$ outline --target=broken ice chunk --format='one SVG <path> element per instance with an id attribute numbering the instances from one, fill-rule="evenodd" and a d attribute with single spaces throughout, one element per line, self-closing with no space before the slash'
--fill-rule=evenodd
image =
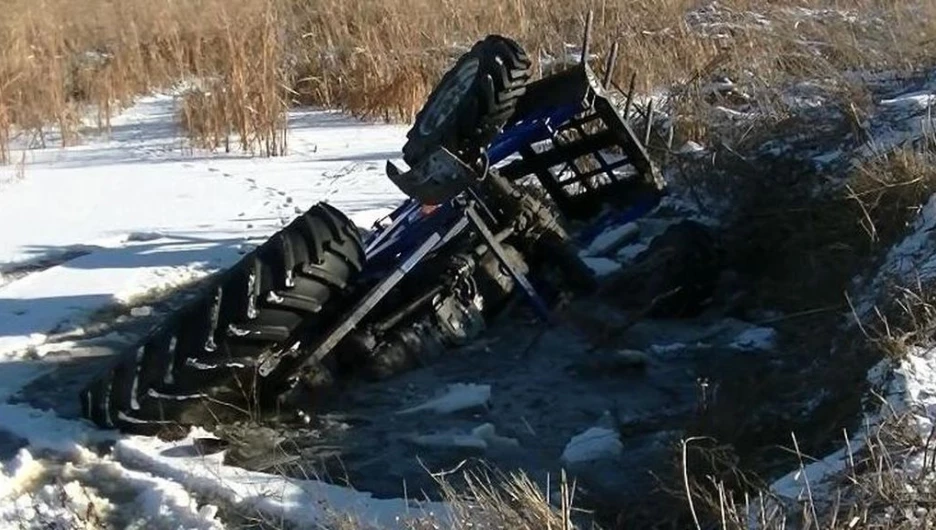
<path id="1" fill-rule="evenodd" d="M 447 414 L 462 410 L 485 406 L 490 399 L 491 395 L 491 385 L 455 383 L 447 386 L 446 393 L 414 407 L 398 411 L 397 414 L 410 414 L 418 412 L 429 411 L 438 414 Z"/>
<path id="2" fill-rule="evenodd" d="M 746 330 L 739 334 L 733 341 L 730 346 L 735 349 L 751 351 L 754 350 L 771 350 L 775 345 L 777 333 L 773 328 L 765 327 L 754 327 Z"/>
<path id="3" fill-rule="evenodd" d="M 562 462 L 569 464 L 612 458 L 619 456 L 623 450 L 623 446 L 621 442 L 617 431 L 603 427 L 592 427 L 587 430 L 571 438 L 564 450 L 561 457 Z"/>

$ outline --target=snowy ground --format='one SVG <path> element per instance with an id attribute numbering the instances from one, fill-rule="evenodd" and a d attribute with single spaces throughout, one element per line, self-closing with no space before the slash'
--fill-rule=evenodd
<path id="1" fill-rule="evenodd" d="M 291 115 L 290 156 L 261 160 L 231 155 L 183 155 L 172 122 L 172 98 L 166 97 L 147 98 L 114 121 L 110 139 L 91 140 L 78 148 L 28 150 L 25 179 L 4 184 L 0 198 L 1 231 L 0 235 L 0 355 L 14 355 L 46 343 L 50 336 L 79 329 L 88 314 L 116 302 L 126 303 L 155 290 L 167 290 L 232 264 L 248 243 L 263 238 L 318 201 L 327 200 L 366 227 L 402 197 L 383 174 L 384 160 L 397 158 L 405 129 L 378 125 L 362 127 L 339 114 L 323 112 L 298 112 Z"/>
<path id="2" fill-rule="evenodd" d="M 420 508 L 402 501 L 371 501 L 368 495 L 311 481 L 287 481 L 221 466 L 214 459 L 198 457 L 190 439 L 170 444 L 147 438 L 121 438 L 98 430 L 75 418 L 77 386 L 91 365 L 76 361 L 117 353 L 150 325 L 148 299 L 233 264 L 248 246 L 261 240 L 319 200 L 329 201 L 365 227 L 399 203 L 401 195 L 383 174 L 384 162 L 398 157 L 406 129 L 398 126 L 363 125 L 336 113 L 313 111 L 291 113 L 290 156 L 260 160 L 242 156 L 185 152 L 173 123 L 173 100 L 168 96 L 147 97 L 113 121 L 111 135 L 90 136 L 78 147 L 27 150 L 25 174 L 0 173 L 0 400 L 0 507 L 0 527 L 69 521 L 92 501 L 102 517 L 119 527 L 129 520 L 107 508 L 117 504 L 142 527 L 217 528 L 220 524 L 207 500 L 233 510 L 259 508 L 269 516 L 306 525 L 322 514 L 321 506 L 350 511 L 385 528 L 406 512 L 416 514 Z M 6 402 L 36 379 L 44 397 L 29 404 Z M 116 444 L 112 456 L 100 457 L 86 449 Z M 64 491 L 57 490 L 48 474 L 64 482 Z"/>

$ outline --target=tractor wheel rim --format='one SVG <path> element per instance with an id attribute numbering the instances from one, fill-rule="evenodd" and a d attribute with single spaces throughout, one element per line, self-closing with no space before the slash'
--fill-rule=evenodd
<path id="1" fill-rule="evenodd" d="M 480 61 L 475 57 L 463 63 L 453 76 L 440 88 L 440 97 L 436 98 L 425 111 L 424 116 L 419 126 L 419 131 L 421 135 L 425 136 L 430 134 L 439 127 L 453 114 L 460 103 L 473 87 L 475 79 L 480 68 Z"/>

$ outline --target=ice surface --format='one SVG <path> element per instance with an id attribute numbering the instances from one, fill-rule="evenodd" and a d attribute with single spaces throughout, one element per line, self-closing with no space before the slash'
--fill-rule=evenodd
<path id="1" fill-rule="evenodd" d="M 731 347 L 742 350 L 768 350 L 774 348 L 777 337 L 777 332 L 773 328 L 765 327 L 754 327 L 745 330 L 738 335 L 731 344 Z"/>
<path id="2" fill-rule="evenodd" d="M 612 259 L 599 257 L 584 257 L 582 260 L 588 268 L 592 270 L 597 276 L 605 276 L 613 273 L 621 269 L 621 263 Z"/>
<path id="3" fill-rule="evenodd" d="M 470 409 L 483 406 L 491 399 L 491 385 L 457 383 L 448 385 L 444 394 L 429 400 L 419 405 L 399 411 L 398 414 L 411 414 L 421 412 L 431 412 L 437 414 L 447 414 L 466 409 Z"/>
<path id="4" fill-rule="evenodd" d="M 593 256 L 598 257 L 614 251 L 628 241 L 637 237 L 640 231 L 637 223 L 633 222 L 618 226 L 609 228 L 594 238 L 585 252 L 586 256 Z"/>
<path id="5" fill-rule="evenodd" d="M 664 345 L 655 345 L 651 346 L 651 351 L 658 354 L 671 353 L 678 352 L 684 350 L 688 347 L 685 343 L 680 342 L 677 342 Z"/>
<path id="6" fill-rule="evenodd" d="M 444 447 L 473 449 L 479 451 L 484 451 L 490 448 L 508 448 L 521 446 L 519 441 L 513 438 L 498 435 L 495 426 L 490 423 L 485 423 L 473 429 L 468 433 L 458 432 L 451 432 L 417 435 L 410 437 L 410 441 L 416 445 L 424 447 Z"/>
<path id="7" fill-rule="evenodd" d="M 633 243 L 622 248 L 617 252 L 616 257 L 618 261 L 625 262 L 634 260 L 638 255 L 648 249 L 649 245 L 645 243 Z"/>
<path id="8" fill-rule="evenodd" d="M 592 427 L 571 438 L 562 453 L 561 460 L 567 464 L 572 464 L 617 457 L 624 449 L 617 431 L 603 427 Z"/>

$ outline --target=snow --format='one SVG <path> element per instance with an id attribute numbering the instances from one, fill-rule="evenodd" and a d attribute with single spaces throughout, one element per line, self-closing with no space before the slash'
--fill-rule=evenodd
<path id="1" fill-rule="evenodd" d="M 365 228 L 391 211 L 403 197 L 382 171 L 386 160 L 398 161 L 406 127 L 365 124 L 335 112 L 305 110 L 290 112 L 289 155 L 266 160 L 237 153 L 205 153 L 188 148 L 176 131 L 172 96 L 148 96 L 113 120 L 110 135 L 86 134 L 82 145 L 65 148 L 36 148 L 13 152 L 12 159 L 26 159 L 24 177 L 4 182 L 0 200 L 0 297 L 0 429 L 12 459 L 0 466 L 0 527 L 81 527 L 83 511 L 93 503 L 97 513 L 121 517 L 127 527 L 219 529 L 218 506 L 241 509 L 302 527 L 326 523 L 329 515 L 351 512 L 375 528 L 391 528 L 430 512 L 444 517 L 445 505 L 373 499 L 370 494 L 314 481 L 291 480 L 221 465 L 222 454 L 205 457 L 193 452 L 191 437 L 172 443 L 96 429 L 87 422 L 62 418 L 52 412 L 6 401 L 26 385 L 55 367 L 41 357 L 55 351 L 66 355 L 94 329 L 96 313 L 127 306 L 127 313 L 143 318 L 154 311 L 145 298 L 195 281 L 231 265 L 247 250 L 319 201 L 328 201 Z M 425 410 L 453 410 L 487 402 L 491 388 L 468 384 Z M 115 444 L 112 456 L 97 456 L 86 448 Z M 496 433 L 482 429 L 474 434 L 486 440 L 497 440 Z"/>
<path id="2" fill-rule="evenodd" d="M 600 257 L 613 252 L 619 248 L 628 241 L 637 238 L 640 231 L 637 223 L 632 222 L 626 224 L 609 228 L 594 238 L 585 252 L 586 256 Z"/>
<path id="3" fill-rule="evenodd" d="M 396 414 L 412 414 L 420 412 L 431 412 L 437 414 L 448 414 L 467 409 L 471 409 L 485 406 L 491 398 L 491 385 L 468 383 L 455 383 L 447 386 L 446 391 L 441 395 L 431 399 L 419 405 L 399 411 Z"/>
<path id="4" fill-rule="evenodd" d="M 831 483 L 845 472 L 849 464 L 849 448 L 853 452 L 861 449 L 864 445 L 858 440 L 853 440 L 845 447 L 817 461 L 807 464 L 775 481 L 770 487 L 771 491 L 782 500 L 801 502 L 811 497 L 815 500 L 821 500 L 829 498 Z"/>
<path id="5" fill-rule="evenodd" d="M 921 441 L 928 440 L 936 425 L 936 351 L 932 348 L 914 347 L 889 370 L 890 380 L 885 388 L 889 411 L 896 414 L 909 413 L 915 424 L 917 433 Z"/>
<path id="6" fill-rule="evenodd" d="M 484 452 L 490 448 L 514 448 L 520 446 L 519 441 L 513 438 L 501 436 L 496 432 L 496 427 L 490 423 L 485 423 L 472 429 L 469 433 L 453 432 L 438 433 L 410 436 L 409 441 L 416 445 L 423 447 L 441 447 L 471 449 Z"/>
<path id="7" fill-rule="evenodd" d="M 18 452 L 14 459 L 5 464 L 0 463 L 0 476 L 3 480 L 0 483 L 0 500 L 8 498 L 26 488 L 30 482 L 34 481 L 39 477 L 43 470 L 41 465 L 34 459 L 29 451 L 22 447 Z"/>
<path id="8" fill-rule="evenodd" d="M 584 257 L 582 260 L 588 268 L 592 270 L 597 276 L 605 276 L 614 273 L 621 269 L 622 264 L 619 262 L 612 259 L 599 257 Z"/>
<path id="9" fill-rule="evenodd" d="M 883 106 L 914 107 L 925 109 L 932 105 L 936 102 L 936 95 L 928 92 L 917 92 L 902 95 L 896 98 L 881 100 L 879 104 Z"/>
<path id="10" fill-rule="evenodd" d="M 791 501 L 802 501 L 809 495 L 821 502 L 833 502 L 837 483 L 850 469 L 851 460 L 867 445 L 867 437 L 874 434 L 875 428 L 892 419 L 902 418 L 908 413 L 916 428 L 917 443 L 915 452 L 899 455 L 899 461 L 893 463 L 895 471 L 917 476 L 922 472 L 926 453 L 932 450 L 930 441 L 936 421 L 936 349 L 915 347 L 909 350 L 904 358 L 898 360 L 884 359 L 869 370 L 867 379 L 875 389 L 878 409 L 864 419 L 861 431 L 849 437 L 842 448 L 780 478 L 771 485 L 771 491 L 780 498 Z"/>
<path id="11" fill-rule="evenodd" d="M 16 437 L 27 441 L 29 446 L 34 449 L 47 450 L 66 455 L 81 454 L 83 446 L 112 441 L 117 437 L 114 432 L 94 429 L 90 424 L 61 418 L 51 411 L 40 410 L 24 405 L 4 403 L 0 405 L 0 429 Z"/>
<path id="12" fill-rule="evenodd" d="M 889 152 L 893 149 L 913 143 L 932 133 L 932 108 L 936 98 L 936 86 L 930 81 L 924 90 L 903 93 L 896 96 L 879 100 L 877 111 L 864 126 L 869 130 L 870 142 L 861 152 L 862 158 Z"/>
<path id="13" fill-rule="evenodd" d="M 936 276 L 936 238 L 933 233 L 936 228 L 936 195 L 932 195 L 923 207 L 907 235 L 888 251 L 883 263 L 875 274 L 855 305 L 857 316 L 863 319 L 870 315 L 880 296 L 889 284 L 908 285 L 923 284 Z"/>
<path id="14" fill-rule="evenodd" d="M 565 464 L 573 464 L 617 457 L 623 450 L 623 445 L 620 440 L 620 436 L 618 432 L 612 429 L 603 427 L 591 427 L 585 431 L 572 437 L 562 452 L 561 459 Z"/>
<path id="15" fill-rule="evenodd" d="M 21 449 L 15 459 L 8 464 L 6 472 L 0 471 L 4 486 L 0 491 L 0 528 L 5 523 L 15 524 L 16 528 L 82 528 L 96 520 L 113 520 L 119 518 L 134 521 L 126 527 L 151 528 L 183 528 L 197 530 L 220 530 L 224 526 L 216 519 L 217 507 L 209 504 L 201 505 L 178 483 L 126 468 L 107 457 L 99 457 L 86 450 L 74 455 L 74 459 L 63 464 L 44 459 L 36 459 L 27 449 Z M 111 499 L 120 496 L 125 504 L 117 507 Z M 48 476 L 56 477 L 55 481 L 48 480 Z"/>
<path id="16" fill-rule="evenodd" d="M 223 502 L 247 513 L 258 511 L 276 520 L 284 520 L 301 527 L 327 527 L 332 518 L 352 513 L 365 528 L 395 528 L 404 523 L 406 518 L 435 517 L 444 519 L 448 514 L 446 504 L 429 502 L 424 503 L 401 499 L 375 499 L 370 494 L 313 480 L 299 480 L 222 465 L 223 453 L 200 455 L 194 444 L 194 433 L 185 439 L 174 442 L 164 442 L 155 438 L 129 437 L 122 440 L 115 446 L 115 456 L 119 461 L 128 462 L 160 476 L 169 478 L 191 491 Z"/>
<path id="17" fill-rule="evenodd" d="M 231 154 L 183 154 L 173 123 L 173 99 L 168 96 L 147 97 L 113 121 L 111 137 L 88 137 L 84 146 L 28 150 L 25 178 L 5 186 L 0 197 L 0 226 L 16 227 L 28 222 L 30 229 L 0 230 L 0 270 L 7 276 L 16 269 L 82 249 L 90 252 L 0 286 L 0 355 L 17 355 L 46 342 L 53 333 L 79 328 L 96 310 L 133 301 L 137 297 L 183 285 L 234 264 L 246 246 L 260 241 L 315 203 L 326 199 L 361 225 L 368 226 L 387 213 L 403 198 L 381 169 L 386 159 L 397 160 L 404 139 L 405 127 L 363 124 L 331 111 L 298 111 L 291 113 L 290 155 L 266 160 Z"/>
<path id="18" fill-rule="evenodd" d="M 749 351 L 760 350 L 769 350 L 774 348 L 777 337 L 777 332 L 773 328 L 763 327 L 754 327 L 745 330 L 738 335 L 730 345 L 732 348 Z"/>

